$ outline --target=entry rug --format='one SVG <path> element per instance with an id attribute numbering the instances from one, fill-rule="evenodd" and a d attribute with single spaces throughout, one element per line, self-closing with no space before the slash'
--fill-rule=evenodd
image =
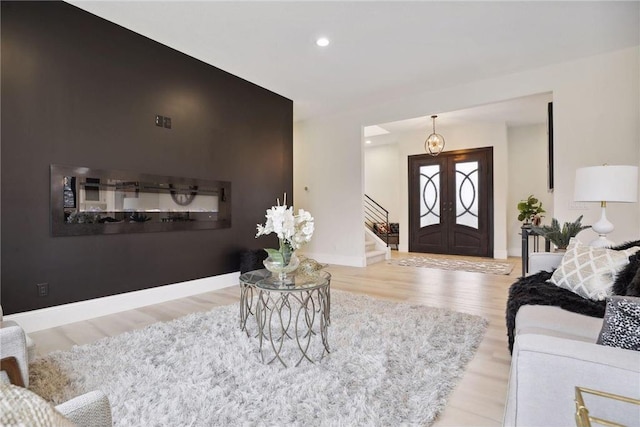
<path id="1" fill-rule="evenodd" d="M 437 269 L 473 272 L 502 275 L 508 275 L 513 270 L 514 265 L 510 263 L 490 261 L 472 261 L 431 257 L 421 256 L 416 256 L 412 257 L 394 259 L 387 261 L 387 264 L 404 266 L 433 268 Z"/>
<path id="2" fill-rule="evenodd" d="M 110 399 L 115 426 L 352 425 L 430 425 L 444 408 L 449 395 L 464 372 L 465 365 L 471 360 L 486 330 L 487 321 L 480 317 L 444 309 L 396 303 L 334 290 L 331 294 L 331 324 L 328 331 L 331 353 L 318 363 L 312 364 L 305 360 L 297 367 L 284 368 L 279 362 L 267 366 L 259 361 L 257 338 L 249 337 L 239 330 L 239 308 L 237 304 L 221 307 L 101 340 L 93 344 L 78 346 L 67 352 L 53 352 L 31 365 L 31 389 L 49 400 L 60 402 L 91 390 L 102 389 Z"/>

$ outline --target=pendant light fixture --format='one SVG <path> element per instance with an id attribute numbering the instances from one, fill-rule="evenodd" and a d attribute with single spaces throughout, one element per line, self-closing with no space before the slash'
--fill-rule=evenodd
<path id="1" fill-rule="evenodd" d="M 435 156 L 439 155 L 443 150 L 445 145 L 445 141 L 443 136 L 436 133 L 435 128 L 435 120 L 437 117 L 437 115 L 433 115 L 431 116 L 433 123 L 433 131 L 428 137 L 425 142 L 425 151 L 429 153 L 430 155 Z"/>

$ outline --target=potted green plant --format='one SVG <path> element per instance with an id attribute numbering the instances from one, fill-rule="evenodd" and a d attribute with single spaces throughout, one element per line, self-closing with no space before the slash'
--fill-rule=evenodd
<path id="1" fill-rule="evenodd" d="M 547 225 L 540 227 L 532 225 L 531 230 L 548 240 L 555 245 L 558 250 L 566 250 L 567 247 L 571 238 L 576 236 L 581 231 L 592 226 L 584 226 L 580 223 L 583 217 L 581 214 L 573 223 L 565 222 L 561 228 L 559 221 L 555 218 L 553 218 L 550 226 Z"/>
<path id="2" fill-rule="evenodd" d="M 546 212 L 543 208 L 541 202 L 531 194 L 526 200 L 522 200 L 518 203 L 517 207 L 520 213 L 518 216 L 518 221 L 524 221 L 526 225 L 531 221 L 538 220 L 534 222 L 539 222 L 540 217 L 541 219 L 542 214 Z"/>

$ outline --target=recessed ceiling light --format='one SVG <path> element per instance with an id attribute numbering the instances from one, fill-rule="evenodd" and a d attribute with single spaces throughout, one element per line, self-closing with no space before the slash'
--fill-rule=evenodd
<path id="1" fill-rule="evenodd" d="M 371 144 L 371 140 L 366 140 L 365 143 L 367 144 Z"/>
<path id="2" fill-rule="evenodd" d="M 321 37 L 316 40 L 316 44 L 321 47 L 325 47 L 329 45 L 330 42 L 328 38 L 324 37 Z"/>

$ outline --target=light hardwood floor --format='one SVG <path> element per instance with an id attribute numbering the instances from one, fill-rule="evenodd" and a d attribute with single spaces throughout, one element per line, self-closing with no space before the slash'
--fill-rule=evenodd
<path id="1" fill-rule="evenodd" d="M 489 326 L 474 358 L 469 364 L 462 379 L 450 397 L 446 408 L 435 425 L 439 427 L 450 426 L 500 426 L 502 421 L 509 369 L 510 357 L 507 347 L 505 320 L 505 310 L 508 288 L 520 274 L 521 264 L 519 258 L 511 258 L 507 261 L 515 265 L 510 275 L 497 275 L 389 265 L 384 262 L 363 268 L 330 266 L 326 269 L 332 274 L 331 288 L 363 294 L 385 299 L 446 308 L 482 316 L 489 321 Z M 38 354 L 42 355 L 55 350 L 66 350 L 75 345 L 90 343 L 104 337 L 113 336 L 160 321 L 167 321 L 193 312 L 206 311 L 216 306 L 237 303 L 239 299 L 239 286 L 232 286 L 221 290 L 53 328 L 30 334 L 36 343 Z M 413 254 L 393 252 L 393 257 L 405 257 Z"/>

